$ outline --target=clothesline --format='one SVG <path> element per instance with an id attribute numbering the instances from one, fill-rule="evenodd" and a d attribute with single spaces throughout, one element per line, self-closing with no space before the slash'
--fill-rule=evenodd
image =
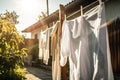
<path id="1" fill-rule="evenodd" d="M 99 5 L 100 3 L 100 1 L 98 0 L 92 3 L 87 6 L 83 7 L 83 12 L 84 14 L 84 10 L 88 8 L 96 6 L 99 1 Z M 81 9 L 79 9 L 79 10 L 70 15 L 67 16 L 67 19 L 81 12 Z M 109 1 L 107 0 L 105 1 L 103 2 L 105 2 Z M 80 6 L 82 6 L 81 4 Z"/>
<path id="2" fill-rule="evenodd" d="M 46 30 L 42 31 L 43 34 L 47 32 L 49 30 L 53 29 L 53 27 L 49 27 L 51 28 L 47 28 Z"/>
<path id="3" fill-rule="evenodd" d="M 96 1 L 87 6 L 83 7 L 83 10 L 84 10 L 94 5 L 98 2 L 100 1 Z M 65 18 L 69 18 L 82 11 L 80 10 L 82 9 L 79 10 L 68 16 Z M 53 29 L 53 25 L 52 27 L 48 28 L 44 31 L 41 32 L 45 33 L 47 30 L 52 29 Z M 95 8 L 94 6 L 93 10 Z M 61 21 L 56 21 L 59 22 Z M 83 12 L 84 12 L 85 11 L 83 11 Z"/>
<path id="4" fill-rule="evenodd" d="M 83 7 L 83 10 L 84 10 L 96 4 L 98 1 L 96 1 L 92 3 L 87 6 Z M 76 14 L 81 12 L 81 9 L 79 9 L 79 10 L 68 16 L 66 17 L 69 18 L 73 16 L 76 15 Z M 85 11 L 83 11 L 83 12 L 84 12 Z"/>

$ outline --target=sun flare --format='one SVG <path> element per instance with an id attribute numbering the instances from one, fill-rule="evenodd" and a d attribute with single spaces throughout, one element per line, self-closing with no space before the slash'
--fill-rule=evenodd
<path id="1" fill-rule="evenodd" d="M 22 0 L 21 3 L 21 7 L 23 11 L 28 12 L 36 12 L 36 10 L 41 10 L 41 11 L 45 10 L 45 3 L 44 2 L 42 3 L 41 4 L 39 0 Z"/>

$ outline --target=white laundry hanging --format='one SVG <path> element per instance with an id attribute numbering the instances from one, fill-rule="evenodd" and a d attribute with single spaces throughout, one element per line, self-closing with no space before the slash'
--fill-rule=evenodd
<path id="1" fill-rule="evenodd" d="M 88 79 L 92 80 L 94 66 L 93 68 L 93 62 L 91 61 L 92 59 L 91 54 L 89 54 L 89 43 L 88 38 L 89 36 L 92 32 L 90 28 L 91 28 L 90 24 L 87 22 L 83 16 L 82 16 L 78 18 L 70 21 L 65 21 L 63 24 L 62 32 L 61 45 L 61 57 L 60 62 L 61 66 L 64 66 L 65 65 L 67 61 L 67 57 L 69 57 L 70 69 L 70 80 L 90 80 Z"/>
<path id="2" fill-rule="evenodd" d="M 95 51 L 94 58 L 94 65 L 95 63 L 94 68 L 94 73 L 93 80 L 101 80 L 99 79 L 106 80 L 114 80 L 112 69 L 110 55 L 109 45 L 108 36 L 107 27 L 102 27 L 102 26 L 105 22 L 106 21 L 105 16 L 105 6 L 103 2 L 102 4 L 97 6 L 99 8 L 95 8 L 97 9 L 88 13 L 86 11 L 85 15 L 92 15 L 88 17 L 88 16 L 86 17 L 87 21 L 92 25 L 90 26 L 94 27 L 93 30 L 94 33 L 96 38 L 97 38 L 97 45 L 95 45 L 96 47 L 94 51 Z"/>
<path id="3" fill-rule="evenodd" d="M 89 11 L 89 13 L 84 14 L 84 17 L 82 16 L 73 20 L 69 21 L 64 21 L 62 30 L 61 47 L 61 58 L 60 62 L 61 66 L 63 66 L 65 65 L 67 61 L 67 57 L 69 57 L 70 69 L 70 80 L 114 80 L 113 76 L 113 72 L 112 72 L 110 54 L 108 42 L 108 36 L 106 27 L 102 28 L 100 28 L 103 23 L 105 23 L 105 15 L 104 4 L 98 6 L 93 10 Z"/>
<path id="4" fill-rule="evenodd" d="M 57 30 L 59 26 L 59 22 L 58 20 L 54 26 L 53 27 L 52 33 L 51 37 L 52 35 L 51 40 L 51 47 L 52 61 L 52 80 L 61 80 L 61 70 L 60 63 L 59 60 L 60 62 L 59 57 L 60 57 L 58 51 L 58 40 L 57 36 L 58 38 L 57 34 Z"/>
<path id="5" fill-rule="evenodd" d="M 46 64 L 48 64 L 49 56 L 49 38 L 52 30 L 51 29 L 53 28 L 48 28 L 48 29 L 40 33 L 39 46 L 39 58 L 44 60 L 42 61 Z"/>

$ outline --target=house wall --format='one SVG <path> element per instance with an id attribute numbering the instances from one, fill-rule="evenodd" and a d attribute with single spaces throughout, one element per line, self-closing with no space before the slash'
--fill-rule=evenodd
<path id="1" fill-rule="evenodd" d="M 37 39 L 39 39 L 39 34 L 41 30 L 40 28 L 31 32 L 31 38 L 34 39 L 35 39 L 35 35 L 37 35 Z"/>
<path id="2" fill-rule="evenodd" d="M 120 0 L 108 0 L 110 1 L 106 2 L 105 6 L 106 16 L 106 21 L 110 21 L 116 19 L 118 17 L 120 17 Z"/>
<path id="3" fill-rule="evenodd" d="M 45 27 L 41 27 L 31 32 L 31 38 L 34 39 L 35 39 L 36 34 L 37 35 L 37 39 L 39 39 L 40 32 L 45 30 L 47 27 L 48 26 L 43 26 Z"/>

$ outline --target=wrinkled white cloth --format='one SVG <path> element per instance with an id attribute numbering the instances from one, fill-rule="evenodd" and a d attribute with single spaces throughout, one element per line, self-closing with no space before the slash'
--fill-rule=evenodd
<path id="1" fill-rule="evenodd" d="M 73 20 L 64 22 L 63 25 L 62 31 L 61 46 L 61 57 L 60 62 L 61 66 L 64 66 L 65 65 L 67 61 L 67 57 L 69 57 L 70 69 L 70 80 L 92 80 L 93 72 L 94 66 L 93 68 L 93 63 L 91 55 L 89 52 L 89 42 L 88 40 L 89 36 L 92 32 L 90 24 L 86 21 L 84 17 L 83 18 L 82 16 L 78 18 Z"/>
<path id="2" fill-rule="evenodd" d="M 43 43 L 46 41 L 46 37 L 41 31 L 39 39 L 39 59 L 43 59 L 43 54 L 44 56 L 43 52 L 44 53 L 45 44 Z"/>
<path id="3" fill-rule="evenodd" d="M 59 22 L 56 22 L 56 23 L 53 27 L 51 41 L 51 48 L 52 62 L 52 80 L 61 80 L 61 73 L 60 60 L 60 54 L 58 52 L 58 46 L 59 48 L 58 43 L 58 35 L 57 37 L 58 34 L 56 32 L 59 26 Z"/>
<path id="4" fill-rule="evenodd" d="M 53 28 L 48 28 L 47 30 L 40 33 L 39 44 L 39 58 L 44 60 L 42 61 L 46 64 L 48 64 L 49 56 L 49 40 L 51 32 L 51 29 Z"/>
<path id="5" fill-rule="evenodd" d="M 111 62 L 110 54 L 109 45 L 108 36 L 107 27 L 102 27 L 102 24 L 104 24 L 106 20 L 105 17 L 105 7 L 104 2 L 102 5 L 98 5 L 93 11 L 87 11 L 90 13 L 85 12 L 87 13 L 84 14 L 88 16 L 86 18 L 87 20 L 91 25 L 93 28 L 94 26 L 93 31 L 97 40 L 97 44 L 93 45 L 96 47 L 92 49 L 95 49 L 93 50 L 95 54 L 94 55 L 94 73 L 93 80 L 114 80 L 112 69 Z"/>
<path id="6" fill-rule="evenodd" d="M 108 37 L 107 28 L 105 27 L 101 28 L 101 26 L 104 22 L 105 24 L 105 13 L 104 4 L 102 4 L 91 10 L 84 15 L 84 17 L 80 17 L 70 21 L 65 21 L 63 24 L 62 32 L 61 45 L 61 51 L 60 62 L 61 66 L 63 66 L 65 65 L 67 61 L 67 57 L 69 57 L 70 69 L 70 80 L 114 80 L 113 75 L 111 64 L 110 53 L 108 41 Z"/>

